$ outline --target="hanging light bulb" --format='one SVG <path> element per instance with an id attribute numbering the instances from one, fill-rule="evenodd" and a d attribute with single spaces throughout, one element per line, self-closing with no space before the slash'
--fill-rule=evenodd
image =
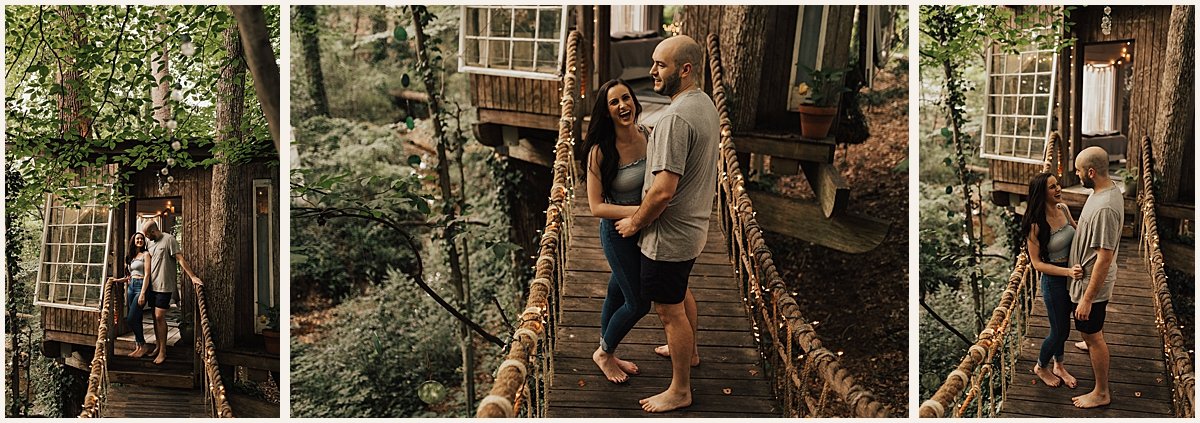
<path id="1" fill-rule="evenodd" d="M 173 158 L 167 158 L 166 162 L 168 166 L 174 166 L 176 162 L 177 161 Z"/>
<path id="2" fill-rule="evenodd" d="M 1104 15 L 1102 18 L 1101 27 L 1103 35 L 1110 35 L 1112 28 L 1111 11 L 1111 7 L 1107 6 L 1103 9 Z"/>
<path id="3" fill-rule="evenodd" d="M 192 43 L 190 35 L 183 35 L 182 38 L 183 41 L 181 45 L 181 53 L 188 57 L 192 57 L 195 53 L 195 47 L 194 43 Z"/>
<path id="4" fill-rule="evenodd" d="M 180 102 L 183 100 L 183 96 L 179 90 L 172 90 L 171 97 L 172 100 L 176 102 Z"/>
<path id="5" fill-rule="evenodd" d="M 169 174 L 169 168 L 165 167 L 161 169 L 160 174 L 165 176 Z"/>
<path id="6" fill-rule="evenodd" d="M 181 150 L 181 144 L 179 141 L 176 141 L 172 142 L 171 146 L 173 150 L 177 151 Z"/>
<path id="7" fill-rule="evenodd" d="M 169 130 L 174 131 L 177 127 L 177 123 L 175 120 L 171 119 L 172 120 L 168 120 L 165 124 L 165 127 Z"/>

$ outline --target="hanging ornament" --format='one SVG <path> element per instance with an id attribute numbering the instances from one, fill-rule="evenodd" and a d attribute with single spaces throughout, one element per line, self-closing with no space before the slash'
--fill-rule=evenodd
<path id="1" fill-rule="evenodd" d="M 168 166 L 174 166 L 176 162 L 177 161 L 173 158 L 167 158 L 166 162 Z"/>
<path id="2" fill-rule="evenodd" d="M 161 169 L 160 174 L 164 176 L 169 175 L 169 168 L 165 167 Z"/>
<path id="3" fill-rule="evenodd" d="M 178 151 L 181 150 L 182 147 L 180 142 L 179 141 L 175 141 L 173 142 L 172 142 L 171 146 L 174 151 Z"/>
<path id="4" fill-rule="evenodd" d="M 1112 28 L 1111 11 L 1111 7 L 1105 5 L 1104 11 L 1104 15 L 1102 18 L 1101 27 L 1103 35 L 1110 35 Z"/>
<path id="5" fill-rule="evenodd" d="M 167 183 L 173 183 L 174 181 L 174 177 L 172 176 L 168 176 L 167 179 Z"/>
<path id="6" fill-rule="evenodd" d="M 171 97 L 172 100 L 176 102 L 180 102 L 183 100 L 183 96 L 179 90 L 172 90 Z"/>
<path id="7" fill-rule="evenodd" d="M 177 128 L 177 123 L 175 120 L 171 119 L 172 120 L 168 120 L 165 124 L 165 126 L 168 130 L 173 131 Z"/>
<path id="8" fill-rule="evenodd" d="M 195 45 L 193 44 L 189 35 L 183 35 L 182 38 L 183 42 L 181 45 L 181 53 L 188 57 L 192 57 L 195 53 Z"/>

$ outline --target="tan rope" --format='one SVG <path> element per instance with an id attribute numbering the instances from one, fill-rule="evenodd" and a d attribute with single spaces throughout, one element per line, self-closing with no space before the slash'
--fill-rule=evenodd
<path id="1" fill-rule="evenodd" d="M 209 315 L 206 303 L 203 286 L 193 284 L 196 296 L 197 309 L 201 331 L 201 338 L 197 339 L 196 351 L 202 361 L 204 368 L 203 373 L 204 381 L 205 398 L 210 408 L 211 417 L 228 418 L 235 417 L 226 397 L 226 390 L 223 384 L 217 359 L 215 345 L 212 339 Z"/>
<path id="2" fill-rule="evenodd" d="M 559 131 L 553 165 L 553 180 L 543 233 L 535 266 L 535 278 L 531 283 L 525 309 L 520 315 L 518 328 L 514 332 L 505 360 L 495 373 L 495 379 L 488 396 L 491 400 L 479 403 L 476 416 L 501 418 L 519 416 L 523 401 L 529 401 L 528 413 L 532 417 L 544 416 L 544 392 L 553 376 L 545 373 L 552 371 L 554 323 L 565 270 L 573 194 L 576 178 L 573 152 L 575 117 L 575 88 L 577 84 L 578 48 L 582 34 L 573 30 L 568 37 L 565 69 L 561 90 Z M 511 363 L 532 363 L 529 374 Z"/>
<path id="3" fill-rule="evenodd" d="M 774 340 L 778 331 L 787 326 L 787 339 L 777 340 L 788 343 L 794 342 L 804 353 L 802 359 L 786 354 L 780 359 L 776 359 L 783 351 L 781 342 L 771 342 L 778 354 L 767 354 L 774 361 L 781 361 L 776 368 L 777 388 L 788 389 L 786 396 L 794 394 L 810 398 L 811 387 L 793 383 L 789 375 L 794 374 L 798 360 L 814 360 L 816 372 L 822 380 L 820 386 L 828 385 L 850 408 L 855 417 L 889 417 L 894 413 L 888 407 L 877 401 L 872 393 L 861 385 L 841 364 L 836 355 L 824 347 L 814 328 L 804 319 L 795 300 L 787 292 L 786 285 L 775 266 L 772 254 L 763 237 L 754 215 L 755 211 L 745 188 L 745 182 L 739 167 L 732 139 L 733 128 L 729 116 L 719 42 L 716 34 L 710 34 L 707 39 L 713 95 L 720 119 L 721 157 L 718 163 L 721 173 L 719 198 L 722 202 L 722 223 L 730 243 L 730 254 L 738 274 L 749 293 L 747 300 L 759 311 L 751 315 L 764 317 L 762 324 L 771 333 Z M 823 407 L 823 400 L 817 399 L 817 408 Z M 789 415 L 797 415 L 799 410 L 788 410 Z M 766 280 L 766 287 L 759 282 Z"/>
<path id="4" fill-rule="evenodd" d="M 101 305 L 96 344 L 88 378 L 88 383 L 80 418 L 97 418 L 102 417 L 102 411 L 107 395 L 107 388 L 108 376 L 107 371 L 109 334 L 111 327 L 113 304 L 112 289 L 113 283 L 106 281 L 102 289 Z"/>

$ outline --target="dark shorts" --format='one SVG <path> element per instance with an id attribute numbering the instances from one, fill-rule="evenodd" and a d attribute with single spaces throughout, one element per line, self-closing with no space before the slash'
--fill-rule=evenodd
<path id="1" fill-rule="evenodd" d="M 666 304 L 678 304 L 684 300 L 688 285 L 688 281 L 695 259 L 682 262 L 672 262 L 652 260 L 641 253 L 641 290 L 643 297 L 655 303 Z"/>
<path id="2" fill-rule="evenodd" d="M 146 300 L 147 304 L 160 309 L 169 309 L 173 293 L 169 292 L 158 292 L 150 290 L 146 292 Z"/>
<path id="3" fill-rule="evenodd" d="M 1083 321 L 1074 318 L 1076 329 L 1085 334 L 1093 334 L 1101 331 L 1103 327 L 1106 316 L 1106 308 L 1108 301 L 1098 302 L 1092 304 L 1091 311 L 1087 320 Z M 1074 308 L 1078 308 L 1078 303 L 1072 303 L 1072 315 L 1074 315 Z"/>

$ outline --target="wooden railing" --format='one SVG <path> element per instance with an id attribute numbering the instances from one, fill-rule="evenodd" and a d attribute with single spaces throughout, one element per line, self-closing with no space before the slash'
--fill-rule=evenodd
<path id="1" fill-rule="evenodd" d="M 718 163 L 720 174 L 718 194 L 720 222 L 727 239 L 729 256 L 734 265 L 751 316 L 757 328 L 769 336 L 758 341 L 774 375 L 776 391 L 790 417 L 815 417 L 841 413 L 831 413 L 830 392 L 849 407 L 850 415 L 856 417 L 890 417 L 894 412 L 875 399 L 874 395 L 860 384 L 841 365 L 838 355 L 824 347 L 813 326 L 803 317 L 795 300 L 787 291 L 786 285 L 775 266 L 773 256 L 762 235 L 763 231 L 756 222 L 754 208 L 745 189 L 745 180 L 740 170 L 732 138 L 733 130 L 726 101 L 723 68 L 717 35 L 709 35 L 707 40 L 713 95 L 720 119 L 720 157 Z"/>
<path id="2" fill-rule="evenodd" d="M 115 307 L 115 299 L 112 292 L 114 284 L 106 280 L 102 287 L 100 314 L 94 355 L 90 367 L 87 389 L 85 395 L 80 418 L 95 418 L 102 417 L 103 408 L 108 392 L 108 362 L 111 357 L 115 334 L 113 328 L 113 311 Z"/>
<path id="3" fill-rule="evenodd" d="M 546 221 L 535 266 L 535 277 L 531 283 L 525 310 L 521 313 L 518 327 L 511 336 L 507 354 L 495 373 L 495 380 L 489 394 L 479 403 L 476 417 L 544 417 L 546 409 L 545 397 L 549 382 L 552 378 L 556 321 L 559 315 L 561 292 L 566 265 L 573 191 L 577 178 L 573 152 L 577 77 L 578 50 L 581 34 L 572 30 L 567 41 L 566 62 L 560 104 L 559 133 L 555 147 L 555 160 L 553 164 L 553 180 L 546 215 Z"/>
<path id="4" fill-rule="evenodd" d="M 216 355 L 216 349 L 212 338 L 210 320 L 205 298 L 203 285 L 193 285 L 196 297 L 197 316 L 200 328 L 200 336 L 195 338 L 196 345 L 194 349 L 203 366 L 202 379 L 202 388 L 205 394 L 205 401 L 208 407 L 210 417 L 230 418 L 235 417 L 226 397 L 226 390 L 223 384 Z"/>
<path id="5" fill-rule="evenodd" d="M 1156 323 L 1162 337 L 1164 347 L 1163 351 L 1169 375 L 1173 381 L 1173 406 L 1176 417 L 1194 418 L 1195 414 L 1194 402 L 1195 394 L 1195 382 L 1193 362 L 1188 350 L 1173 308 L 1171 296 L 1164 267 L 1164 258 L 1161 248 L 1155 208 L 1156 204 L 1153 182 L 1153 159 L 1150 137 L 1143 137 L 1141 141 L 1141 154 L 1139 166 L 1142 175 L 1139 196 L 1139 206 L 1142 219 L 1140 246 L 1144 251 L 1143 256 L 1151 276 L 1152 294 L 1155 303 Z"/>

